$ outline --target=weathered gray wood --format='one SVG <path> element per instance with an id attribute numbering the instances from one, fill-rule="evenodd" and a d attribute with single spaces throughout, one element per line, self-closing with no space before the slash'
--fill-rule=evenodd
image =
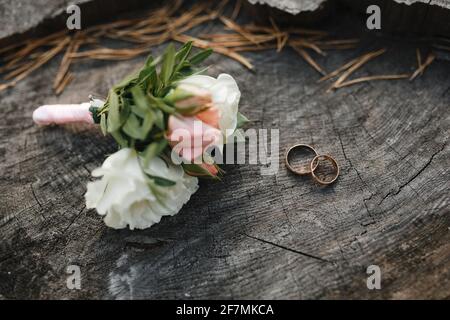
<path id="1" fill-rule="evenodd" d="M 294 15 L 301 12 L 317 10 L 326 0 L 247 0 L 253 4 L 264 4 L 289 13 Z M 432 0 L 393 0 L 399 3 L 409 5 L 417 3 L 423 3 L 427 5 L 434 5 L 449 9 L 450 9 L 450 4 L 448 1 Z"/>
<path id="2" fill-rule="evenodd" d="M 227 173 L 222 182 L 202 181 L 200 189 L 181 212 L 144 231 L 113 230 L 107 228 L 95 212 L 84 208 L 85 183 L 90 179 L 90 171 L 101 164 L 106 154 L 115 151 L 111 139 L 103 138 L 97 130 L 84 126 L 40 128 L 32 124 L 31 113 L 39 104 L 82 102 L 90 93 L 105 94 L 108 88 L 141 63 L 144 58 L 117 63 L 89 63 L 74 70 L 77 78 L 60 97 L 55 97 L 51 88 L 58 61 L 53 62 L 13 88 L 0 94 L 1 115 L 0 122 L 0 298 L 375 298 L 450 298 L 450 230 L 449 201 L 450 157 L 449 138 L 450 64 L 444 61 L 436 61 L 417 81 L 374 82 L 345 88 L 333 93 L 326 93 L 327 84 L 317 84 L 318 75 L 290 49 L 279 54 L 272 51 L 248 54 L 257 68 L 253 74 L 235 62 L 217 55 L 210 60 L 214 65 L 208 72 L 214 75 L 224 71 L 235 76 L 242 91 L 241 110 L 252 119 L 254 128 L 280 128 L 280 145 L 284 148 L 299 142 L 311 143 L 320 151 L 333 154 L 343 169 L 339 180 L 332 187 L 320 188 L 309 179 L 291 175 L 280 160 L 280 172 L 275 176 L 261 176 L 256 165 L 225 166 Z M 415 65 L 414 47 L 399 46 L 365 67 L 363 72 L 378 74 L 411 71 Z M 330 71 L 363 52 L 387 45 L 370 39 L 360 50 L 331 53 L 320 62 Z M 369 291 L 366 286 L 366 267 L 373 264 L 380 266 L 382 273 L 382 290 Z M 66 286 L 66 267 L 71 264 L 80 265 L 82 273 L 82 290 L 69 290 Z"/>
<path id="3" fill-rule="evenodd" d="M 291 14 L 297 14 L 301 12 L 308 11 L 314 11 L 318 9 L 326 0 L 247 0 L 253 4 L 265 4 L 280 10 L 282 10 Z"/>
<path id="4" fill-rule="evenodd" d="M 158 5 L 158 1 L 145 2 L 138 0 L 117 1 L 105 0 L 43 0 L 25 1 L 4 0 L 0 2 L 0 20 L 2 24 L 0 31 L 0 45 L 5 46 L 16 43 L 34 37 L 46 35 L 54 31 L 59 31 L 66 26 L 66 22 L 69 15 L 66 11 L 68 6 L 74 4 L 79 6 L 81 14 L 82 28 L 108 20 L 120 14 L 123 18 L 129 11 L 145 10 L 154 5 Z"/>

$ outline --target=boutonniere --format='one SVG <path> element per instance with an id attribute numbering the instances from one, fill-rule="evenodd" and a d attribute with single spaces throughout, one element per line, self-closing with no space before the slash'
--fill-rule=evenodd
<path id="1" fill-rule="evenodd" d="M 102 166 L 91 173 L 97 179 L 88 183 L 85 196 L 87 208 L 95 208 L 109 227 L 116 228 L 145 229 L 159 222 L 162 216 L 175 215 L 198 189 L 198 177 L 218 178 L 222 172 L 211 155 L 211 149 L 220 152 L 235 130 L 247 119 L 237 111 L 241 94 L 234 78 L 227 74 L 221 74 L 216 78 L 204 75 L 198 67 L 211 53 L 210 48 L 192 55 L 192 42 L 187 42 L 177 52 L 173 45 L 169 45 L 162 56 L 155 58 L 149 56 L 142 68 L 124 79 L 110 90 L 106 100 L 92 99 L 90 103 L 75 105 L 47 105 L 39 107 L 33 114 L 34 121 L 40 125 L 86 122 L 99 124 L 104 135 L 112 135 L 120 150 L 107 157 Z"/>

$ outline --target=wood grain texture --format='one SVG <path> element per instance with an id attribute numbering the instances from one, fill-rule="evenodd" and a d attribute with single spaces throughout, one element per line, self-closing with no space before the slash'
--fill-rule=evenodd
<path id="1" fill-rule="evenodd" d="M 450 64 L 439 59 L 416 81 L 382 81 L 357 85 L 326 94 L 328 83 L 317 84 L 318 74 L 290 48 L 279 54 L 272 51 L 248 54 L 257 69 L 253 74 L 237 63 L 218 55 L 212 57 L 210 75 L 226 72 L 235 76 L 242 92 L 241 111 L 253 120 L 251 128 L 280 128 L 280 144 L 283 149 L 295 143 L 308 143 L 336 158 L 342 170 L 339 180 L 332 187 L 320 188 L 309 179 L 290 174 L 280 159 L 280 171 L 274 176 L 261 176 L 258 165 L 225 166 L 226 174 L 222 182 L 202 181 L 200 189 L 177 216 L 162 219 L 161 223 L 145 231 L 113 230 L 107 228 L 95 211 L 85 209 L 83 196 L 91 170 L 100 165 L 107 154 L 116 151 L 111 139 L 102 137 L 97 129 L 84 126 L 40 128 L 31 123 L 32 110 L 40 104 L 82 102 L 90 93 L 105 94 L 108 88 L 145 60 L 143 58 L 117 63 L 87 63 L 72 70 L 76 78 L 59 98 L 52 93 L 52 80 L 59 64 L 56 60 L 0 96 L 0 178 L 0 298 L 105 298 L 109 299 L 140 298 L 281 298 L 285 299 L 340 298 L 450 298 L 450 219 L 449 210 L 450 148 L 448 143 L 450 124 Z M 356 73 L 366 75 L 411 72 L 415 69 L 415 47 L 400 45 Z M 329 72 L 353 58 L 387 44 L 370 38 L 359 50 L 331 53 L 320 61 Z M 69 290 L 66 286 L 66 267 L 72 264 L 80 265 L 82 274 L 82 290 Z M 379 265 L 382 272 L 382 290 L 368 290 L 366 268 L 373 264 Z"/>

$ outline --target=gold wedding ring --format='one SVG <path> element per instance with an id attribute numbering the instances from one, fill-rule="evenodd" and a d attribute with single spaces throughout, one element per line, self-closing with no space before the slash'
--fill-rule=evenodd
<path id="1" fill-rule="evenodd" d="M 338 177 L 340 172 L 340 169 L 335 159 L 329 155 L 317 155 L 311 162 L 310 164 L 311 172 L 313 179 L 318 183 L 322 185 L 329 185 L 333 183 Z M 327 180 L 327 181 L 320 178 L 314 172 L 318 165 L 320 160 L 326 160 L 330 161 L 335 169 L 335 174 L 331 180 Z"/>
<path id="2" fill-rule="evenodd" d="M 296 144 L 288 149 L 285 155 L 285 162 L 288 169 L 292 172 L 298 175 L 304 175 L 311 174 L 313 179 L 318 183 L 322 185 L 329 185 L 336 181 L 340 173 L 340 169 L 338 164 L 336 160 L 330 155 L 319 155 L 313 147 L 309 145 L 305 144 Z M 297 149 L 305 149 L 310 151 L 315 155 L 308 166 L 302 166 L 297 169 L 293 167 L 289 161 L 289 157 L 290 153 Z M 331 162 L 334 168 L 334 174 L 331 180 L 325 180 L 318 177 L 315 173 L 320 161 L 327 161 Z"/>
<path id="3" fill-rule="evenodd" d="M 306 175 L 311 173 L 312 171 L 310 170 L 315 170 L 318 164 L 318 162 L 314 168 L 310 166 L 303 166 L 299 169 L 295 169 L 290 163 L 289 160 L 289 156 L 291 152 L 297 149 L 306 149 L 313 152 L 316 158 L 317 154 L 318 155 L 315 149 L 312 147 L 306 144 L 298 144 L 293 146 L 288 149 L 285 155 L 285 162 L 288 169 L 292 172 L 299 175 Z"/>

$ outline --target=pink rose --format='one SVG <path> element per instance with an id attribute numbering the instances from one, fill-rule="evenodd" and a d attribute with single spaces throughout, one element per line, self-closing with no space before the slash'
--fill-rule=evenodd
<path id="1" fill-rule="evenodd" d="M 205 164 L 202 156 L 207 149 L 212 146 L 221 146 L 223 142 L 222 134 L 218 127 L 219 111 L 213 107 L 199 113 L 195 116 L 188 117 L 171 115 L 168 120 L 168 127 L 167 138 L 172 148 L 173 152 L 182 157 L 186 163 Z M 217 174 L 217 168 L 212 169 L 208 166 L 206 167 L 209 172 Z"/>

